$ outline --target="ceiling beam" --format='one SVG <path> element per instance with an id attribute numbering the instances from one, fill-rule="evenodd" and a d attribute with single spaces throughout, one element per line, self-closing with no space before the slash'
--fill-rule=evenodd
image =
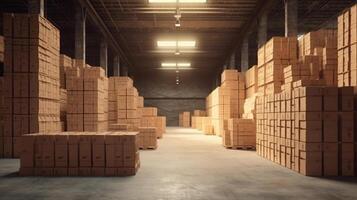
<path id="1" fill-rule="evenodd" d="M 78 0 L 78 1 L 87 11 L 87 13 L 89 16 L 93 21 L 103 35 L 108 41 L 107 41 L 117 54 L 119 54 L 120 57 L 122 61 L 128 65 L 132 65 L 131 64 L 128 58 L 121 47 L 119 45 L 117 41 L 112 34 L 100 16 L 95 9 L 92 4 L 89 0 Z"/>

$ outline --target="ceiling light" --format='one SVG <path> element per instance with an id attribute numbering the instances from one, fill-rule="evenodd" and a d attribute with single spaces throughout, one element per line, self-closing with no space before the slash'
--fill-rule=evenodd
<path id="1" fill-rule="evenodd" d="M 180 67 L 191 67 L 191 63 L 178 63 L 177 66 Z"/>
<path id="2" fill-rule="evenodd" d="M 196 46 L 196 41 L 178 41 L 178 47 L 188 48 L 192 48 Z"/>
<path id="3" fill-rule="evenodd" d="M 205 3 L 208 1 L 206 0 L 179 0 L 179 3 Z"/>
<path id="4" fill-rule="evenodd" d="M 161 48 L 178 48 L 176 49 L 183 48 L 192 48 L 196 47 L 196 41 L 192 40 L 187 40 L 177 41 L 169 40 L 165 41 L 163 40 L 159 40 L 161 41 L 157 41 L 157 46 Z"/>
<path id="5" fill-rule="evenodd" d="M 164 67 L 177 67 L 177 63 L 162 63 L 161 66 Z"/>
<path id="6" fill-rule="evenodd" d="M 149 3 L 175 3 L 178 1 L 176 0 L 149 0 Z"/>
<path id="7" fill-rule="evenodd" d="M 148 0 L 149 3 L 205 3 L 208 1 L 206 0 Z"/>
<path id="8" fill-rule="evenodd" d="M 176 50 L 175 55 L 180 55 L 180 51 L 178 50 Z"/>
<path id="9" fill-rule="evenodd" d="M 157 43 L 158 47 L 176 47 L 177 46 L 177 42 L 175 41 L 158 41 Z"/>

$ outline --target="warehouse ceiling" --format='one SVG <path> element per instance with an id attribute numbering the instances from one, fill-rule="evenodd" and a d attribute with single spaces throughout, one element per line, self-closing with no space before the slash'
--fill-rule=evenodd
<path id="1" fill-rule="evenodd" d="M 252 24 L 256 25 L 257 21 L 255 17 L 269 2 L 273 2 L 269 15 L 268 24 L 269 22 L 268 37 L 284 35 L 284 0 L 209 0 L 205 3 L 188 3 L 176 5 L 176 4 L 151 3 L 147 0 L 46 0 L 46 16 L 61 29 L 62 35 L 61 43 L 63 47 L 61 51 L 73 56 L 74 42 L 74 6 L 76 1 L 84 1 L 90 3 L 98 15 L 106 25 L 124 53 L 133 69 L 139 70 L 159 68 L 162 62 L 190 62 L 193 68 L 215 70 L 222 67 L 232 51 L 243 40 L 242 36 L 248 32 L 247 27 Z M 299 0 L 299 34 L 325 26 L 334 27 L 337 23 L 326 23 L 330 19 L 334 19 L 338 13 L 356 1 L 352 0 Z M 196 48 L 184 51 L 180 51 L 180 55 L 175 55 L 174 51 L 166 51 L 157 47 L 157 40 L 196 40 Z M 97 65 L 99 41 L 101 37 L 98 28 L 89 20 L 87 31 L 87 46 L 92 48 L 88 54 L 92 65 Z M 0 12 L 25 12 L 27 0 L 1 0 Z M 249 30 L 251 47 L 256 48 L 256 29 Z M 181 15 L 179 28 L 175 27 L 177 9 L 178 7 Z M 253 57 L 250 65 L 256 64 Z"/>
<path id="2" fill-rule="evenodd" d="M 132 58 L 132 65 L 136 68 L 144 69 L 161 67 L 161 62 L 190 62 L 193 68 L 211 69 L 221 65 L 223 60 L 227 53 L 227 48 L 238 34 L 240 29 L 250 18 L 257 6 L 257 0 L 210 0 L 206 3 L 187 3 L 183 4 L 169 3 L 151 3 L 147 0 L 90 0 L 98 13 L 119 41 L 121 41 L 122 47 L 128 53 L 128 57 Z M 157 45 L 157 40 L 187 40 L 196 41 L 196 47 L 187 51 L 181 51 L 179 55 L 175 55 L 175 50 L 171 51 L 159 49 Z M 177 11 L 178 7 L 181 15 L 179 28 L 175 27 L 176 20 L 174 16 Z"/>

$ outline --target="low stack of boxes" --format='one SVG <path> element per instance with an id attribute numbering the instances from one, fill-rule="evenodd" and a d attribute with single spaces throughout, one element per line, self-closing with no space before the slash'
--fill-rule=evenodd
<path id="1" fill-rule="evenodd" d="M 68 132 L 64 133 L 42 134 L 31 134 L 21 137 L 20 175 L 25 176 L 126 176 L 135 175 L 140 165 L 138 146 L 138 141 L 137 132 L 100 132 L 96 133 L 76 132 Z"/>
<path id="2" fill-rule="evenodd" d="M 347 86 L 357 86 L 357 5 L 355 5 L 349 9 L 345 10 L 338 18 L 338 87 Z"/>
<path id="3" fill-rule="evenodd" d="M 179 114 L 179 126 L 182 127 L 188 128 L 191 127 L 191 113 L 189 112 L 183 112 Z"/>
<path id="4" fill-rule="evenodd" d="M 281 87 L 284 82 L 283 77 L 283 68 L 289 65 L 296 63 L 297 59 L 297 54 L 298 42 L 296 37 L 287 37 L 289 38 L 281 37 L 274 37 L 258 50 L 258 57 L 257 76 L 258 92 L 262 94 L 272 94 L 281 92 Z"/>
<path id="5" fill-rule="evenodd" d="M 354 141 L 353 88 L 347 88 L 306 86 L 302 86 L 301 81 L 297 81 L 294 85 L 292 92 L 288 91 L 273 95 L 259 97 L 257 104 L 257 150 L 258 154 L 279 164 L 305 175 L 312 176 L 354 176 Z"/>
<path id="6" fill-rule="evenodd" d="M 158 145 L 157 138 L 157 131 L 156 127 L 140 127 L 139 130 L 138 141 L 138 145 L 140 149 L 146 150 L 150 149 L 152 150 L 156 149 Z"/>
<path id="7" fill-rule="evenodd" d="M 108 130 L 108 107 L 108 80 L 105 76 L 103 68 L 97 67 L 86 67 L 83 68 L 77 67 L 67 70 L 66 88 L 67 86 L 67 131 L 86 131 L 91 132 L 104 131 Z"/>
<path id="8" fill-rule="evenodd" d="M 257 80 L 258 78 L 257 69 L 257 65 L 253 66 L 248 70 L 245 73 L 245 86 L 246 98 L 249 98 L 255 95 L 258 90 Z"/>
<path id="9" fill-rule="evenodd" d="M 144 107 L 139 110 L 141 110 L 140 112 L 142 116 L 140 122 L 140 127 L 142 128 L 146 127 L 153 128 L 153 126 L 156 130 L 156 134 L 157 138 L 162 138 L 164 129 L 162 128 L 163 122 L 160 121 L 164 119 L 162 118 L 158 118 L 158 111 L 156 107 Z M 165 125 L 166 123 L 166 118 L 165 120 Z"/>
<path id="10" fill-rule="evenodd" d="M 3 157 L 19 157 L 19 144 L 18 140 L 20 136 L 25 134 L 42 132 L 44 133 L 60 131 L 60 121 L 59 86 L 60 82 L 59 69 L 59 45 L 60 37 L 58 29 L 53 26 L 50 22 L 38 15 L 18 14 L 3 14 L 3 31 L 5 39 L 4 78 L 7 87 L 4 87 L 5 106 L 4 113 L 4 131 L 3 136 L 4 146 Z"/>
<path id="11" fill-rule="evenodd" d="M 255 121 L 251 119 L 245 119 L 233 118 L 228 120 L 228 128 L 229 129 L 225 130 L 225 135 L 221 138 L 223 138 L 223 144 L 226 148 L 239 149 L 255 149 L 256 143 L 256 130 Z"/>

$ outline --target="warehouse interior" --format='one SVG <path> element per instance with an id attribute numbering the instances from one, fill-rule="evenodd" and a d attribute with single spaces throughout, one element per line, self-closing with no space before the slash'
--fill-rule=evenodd
<path id="1" fill-rule="evenodd" d="M 3 0 L 0 6 L 0 199 L 241 199 L 357 199 L 356 185 L 357 163 L 357 46 L 357 4 L 354 0 Z"/>

